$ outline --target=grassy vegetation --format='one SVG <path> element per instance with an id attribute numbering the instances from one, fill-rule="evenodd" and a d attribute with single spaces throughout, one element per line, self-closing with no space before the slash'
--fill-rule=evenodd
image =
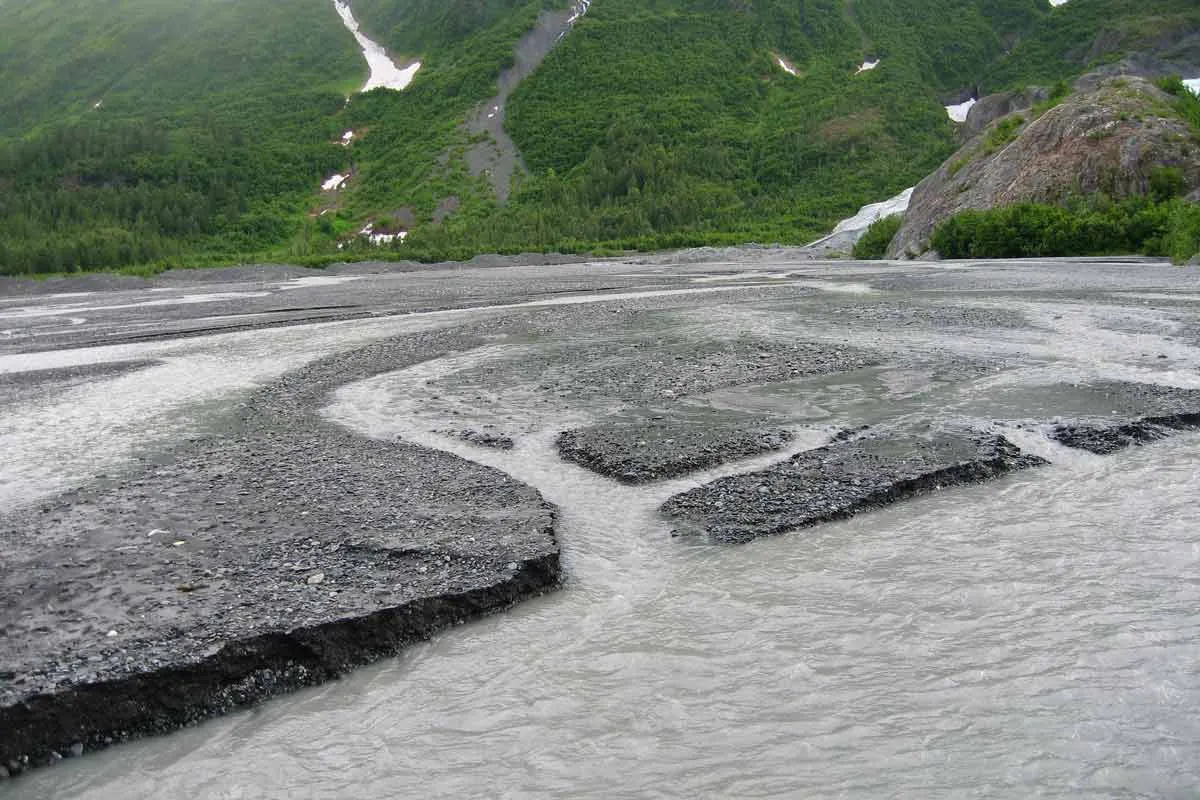
<path id="1" fill-rule="evenodd" d="M 5 5 L 0 32 L 0 108 L 0 213 L 0 270 L 11 273 L 95 269 L 175 259 L 227 260 L 289 239 L 300 232 L 315 184 L 347 159 L 336 141 L 344 91 L 357 84 L 364 72 L 353 40 L 339 27 L 331 5 L 317 0 L 200 0 L 185 5 L 171 0 L 39 0 Z"/>
<path id="2" fill-rule="evenodd" d="M 1095 58 L 1108 58 L 1143 37 L 1200 19 L 1192 0 L 1072 0 L 1068 7 L 1051 10 L 1043 0 L 755 0 L 595 0 L 589 13 L 509 102 L 508 127 L 530 171 L 503 208 L 484 181 L 469 176 L 462 155 L 469 141 L 460 124 L 475 106 L 494 94 L 496 77 L 512 63 L 514 44 L 543 10 L 566 0 L 353 0 L 363 27 L 401 58 L 420 58 L 424 66 L 406 93 L 378 91 L 344 102 L 366 76 L 361 56 L 327 0 L 30 0 L 0 4 L 0 109 L 0 272 L 27 273 L 120 267 L 209 264 L 264 259 L 314 263 L 369 254 L 351 235 L 369 220 L 386 225 L 403 209 L 418 220 L 395 256 L 425 260 L 468 257 L 480 252 L 602 252 L 758 241 L 807 242 L 856 209 L 915 183 L 955 149 L 954 129 L 941 106 L 943 97 L 979 84 L 984 90 L 1069 77 L 1089 62 L 1098 36 L 1107 44 Z M 355 177 L 334 199 L 315 190 L 330 173 L 352 169 Z M 431 221 L 438 204 L 453 195 L 460 208 L 442 225 Z M 774 64 L 772 52 L 786 56 L 802 77 L 791 76 Z M 854 74 L 865 57 L 880 58 L 877 70 Z M 360 133 L 351 148 L 336 141 L 350 127 Z"/>

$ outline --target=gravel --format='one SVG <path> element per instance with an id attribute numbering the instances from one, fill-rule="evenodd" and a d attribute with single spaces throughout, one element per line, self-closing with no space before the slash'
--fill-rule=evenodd
<path id="1" fill-rule="evenodd" d="M 0 519 L 0 543 L 6 558 L 0 587 L 0 763 L 20 767 L 48 762 L 78 744 L 89 750 L 130 737 L 165 731 L 292 689 L 325 681 L 454 623 L 502 608 L 555 587 L 561 577 L 553 508 L 534 490 L 498 471 L 407 443 L 366 440 L 322 419 L 315 413 L 335 386 L 410 364 L 474 339 L 431 335 L 390 341 L 315 363 L 260 391 L 225 421 L 229 434 L 180 445 L 139 472 L 102 486 L 81 489 Z"/>
<path id="2" fill-rule="evenodd" d="M 770 426 L 767 421 L 739 424 L 659 419 L 640 423 L 615 423 L 568 430 L 560 434 L 556 441 L 558 452 L 563 459 L 580 465 L 592 471 L 628 484 L 639 484 L 678 476 L 738 459 L 781 449 L 795 437 L 790 430 Z"/>
<path id="3" fill-rule="evenodd" d="M 938 432 L 928 436 L 879 434 L 803 452 L 766 470 L 724 478 L 670 498 L 660 510 L 678 524 L 677 534 L 703 534 L 720 543 L 739 543 L 847 517 L 947 486 L 987 481 L 1012 471 L 1048 463 L 1038 457 L 1026 454 L 1002 437 L 971 433 Z"/>
<path id="4" fill-rule="evenodd" d="M 1104 455 L 1162 439 L 1176 432 L 1190 430 L 1200 430 L 1200 390 L 1190 390 L 1151 384 L 1115 382 L 1102 382 L 1088 388 L 1110 399 L 1114 412 L 1109 416 L 1056 424 L 1049 434 L 1050 438 L 1066 446 Z"/>

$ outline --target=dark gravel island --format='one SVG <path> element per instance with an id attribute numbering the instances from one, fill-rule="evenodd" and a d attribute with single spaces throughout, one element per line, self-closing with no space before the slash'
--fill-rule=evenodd
<path id="1" fill-rule="evenodd" d="M 374 346 L 315 363 L 254 395 L 223 424 L 235 433 L 189 442 L 157 457 L 139 473 L 66 494 L 0 520 L 5 567 L 0 574 L 0 766 L 9 774 L 129 738 L 171 730 L 296 688 L 324 682 L 441 630 L 554 588 L 560 579 L 559 550 L 554 531 L 555 510 L 536 491 L 496 470 L 410 444 L 366 439 L 321 419 L 315 412 L 331 388 L 400 366 L 462 340 L 457 337 L 418 337 Z"/>
<path id="2" fill-rule="evenodd" d="M 987 481 L 1019 469 L 1047 464 L 1042 458 L 1023 453 L 1004 437 L 973 434 L 938 433 L 927 437 L 907 435 L 873 435 L 804 452 L 765 470 L 724 478 L 671 498 L 662 507 L 663 514 L 680 524 L 681 532 L 699 531 L 722 543 L 740 543 L 853 515 L 945 487 Z"/>
<path id="3" fill-rule="evenodd" d="M 565 431 L 555 441 L 561 458 L 627 484 L 638 484 L 675 477 L 733 460 L 778 450 L 794 439 L 794 434 L 787 429 L 771 428 L 764 422 L 757 426 L 717 423 L 701 424 L 662 420 L 640 423 L 603 425 Z"/>

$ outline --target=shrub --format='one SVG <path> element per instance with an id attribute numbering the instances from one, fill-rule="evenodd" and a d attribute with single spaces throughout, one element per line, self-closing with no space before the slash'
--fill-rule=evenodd
<path id="1" fill-rule="evenodd" d="M 1200 205 L 1176 200 L 1169 216 L 1167 229 L 1163 237 L 1163 250 L 1175 263 L 1182 263 L 1199 254 L 1200 254 Z"/>
<path id="2" fill-rule="evenodd" d="M 1200 206 L 1180 199 L 1157 200 L 1152 197 L 1135 197 L 1116 203 L 1103 195 L 1083 201 L 1078 201 L 1066 207 L 1027 203 L 983 211 L 964 211 L 949 218 L 935 229 L 931 244 L 943 257 L 956 259 L 983 258 L 1056 257 L 1139 253 L 1152 256 L 1169 256 L 1177 262 L 1185 261 L 1200 251 Z"/>
<path id="3" fill-rule="evenodd" d="M 863 235 L 854 246 L 852 254 L 855 259 L 866 260 L 875 260 L 883 258 L 888 246 L 900 228 L 902 220 L 901 215 L 891 215 L 877 220 L 871 224 Z"/>

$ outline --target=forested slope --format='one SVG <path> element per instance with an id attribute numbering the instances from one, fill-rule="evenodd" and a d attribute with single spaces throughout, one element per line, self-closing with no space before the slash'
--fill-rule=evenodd
<path id="1" fill-rule="evenodd" d="M 423 66 L 407 91 L 357 94 L 366 66 L 328 0 L 0 0 L 0 250 L 0 272 L 38 272 L 175 263 L 185 265 L 265 258 L 301 261 L 359 256 L 370 248 L 357 233 L 366 223 L 410 233 L 396 256 L 422 258 L 463 257 L 482 251 L 648 247 L 757 240 L 802 243 L 861 205 L 916 183 L 956 148 L 956 129 L 941 107 L 970 93 L 1071 77 L 1090 65 L 1141 49 L 1169 49 L 1200 28 L 1200 11 L 1191 0 L 1075 0 L 1052 10 L 1044 0 L 598 0 L 510 101 L 507 127 L 528 169 L 502 207 L 485 180 L 470 177 L 462 156 L 470 141 L 461 121 L 492 94 L 518 40 L 554 0 L 352 0 L 362 27 L 400 59 L 419 58 Z M 335 171 L 352 176 L 343 190 L 322 193 L 320 182 Z M 351 147 L 338 142 L 345 129 L 357 132 Z"/>

